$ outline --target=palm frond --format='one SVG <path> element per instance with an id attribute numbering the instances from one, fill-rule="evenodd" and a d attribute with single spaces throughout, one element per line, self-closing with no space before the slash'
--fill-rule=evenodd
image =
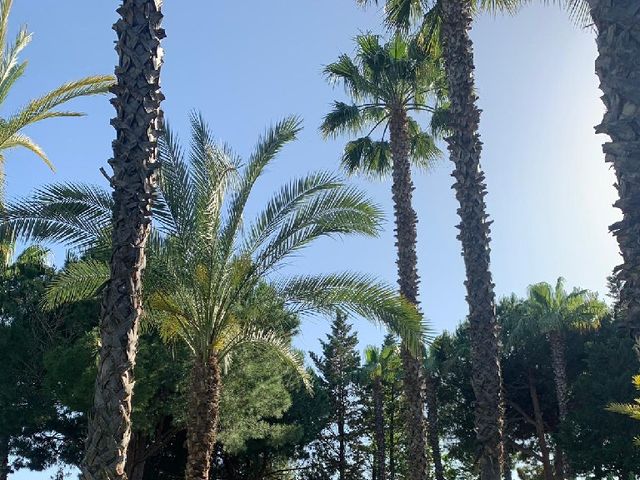
<path id="1" fill-rule="evenodd" d="M 275 354 L 283 363 L 291 368 L 302 381 L 305 387 L 310 393 L 313 392 L 311 377 L 304 364 L 304 359 L 301 353 L 291 347 L 290 340 L 281 333 L 273 331 L 252 327 L 248 327 L 238 331 L 237 335 L 228 342 L 220 353 L 222 359 L 241 346 L 248 345 L 268 351 Z"/>
<path id="2" fill-rule="evenodd" d="M 301 121 L 296 117 L 289 117 L 272 126 L 260 140 L 242 173 L 241 180 L 229 203 L 227 220 L 221 235 L 221 249 L 225 258 L 229 256 L 236 239 L 246 204 L 254 185 L 263 172 L 266 166 L 270 163 L 286 144 L 294 140 L 301 129 Z"/>
<path id="3" fill-rule="evenodd" d="M 401 337 L 406 346 L 417 356 L 422 354 L 429 330 L 421 315 L 412 304 L 398 295 L 393 287 L 375 280 L 370 276 L 354 273 L 341 273 L 343 274 L 311 275 L 294 277 L 275 285 L 278 291 L 292 311 L 300 314 L 314 312 L 329 314 L 338 309 L 361 316 L 367 320 L 382 324 Z"/>
<path id="4" fill-rule="evenodd" d="M 177 137 L 167 122 L 164 131 L 159 140 L 158 144 L 161 167 L 159 181 L 159 190 L 160 194 L 154 204 L 154 216 L 158 221 L 159 229 L 169 235 L 186 236 L 191 231 L 196 221 L 195 189 L 192 183 L 189 167 L 185 159 Z"/>
<path id="5" fill-rule="evenodd" d="M 31 138 L 21 133 L 17 132 L 7 139 L 2 147 L 5 149 L 20 147 L 27 149 L 42 159 L 45 164 L 53 171 L 55 171 L 54 166 L 40 146 L 34 142 Z"/>
<path id="6" fill-rule="evenodd" d="M 113 76 L 92 76 L 67 83 L 30 102 L 18 112 L 13 115 L 5 122 L 0 125 L 0 148 L 6 140 L 26 126 L 45 119 L 60 116 L 77 116 L 77 112 L 55 112 L 53 109 L 77 97 L 107 93 L 115 82 Z"/>
<path id="7" fill-rule="evenodd" d="M 242 251 L 251 254 L 278 229 L 287 218 L 298 208 L 312 197 L 323 191 L 339 188 L 344 184 L 335 174 L 328 172 L 315 172 L 301 178 L 293 180 L 282 186 L 280 190 L 268 201 L 265 207 L 248 230 Z"/>
<path id="8" fill-rule="evenodd" d="M 30 245 L 23 250 L 17 257 L 14 263 L 17 265 L 32 265 L 45 266 L 50 264 L 51 258 L 51 251 L 48 249 L 40 245 Z"/>
<path id="9" fill-rule="evenodd" d="M 47 289 L 45 294 L 44 303 L 45 308 L 50 309 L 56 308 L 64 304 L 90 299 L 96 297 L 102 290 L 109 280 L 110 274 L 109 263 L 91 259 L 87 259 L 77 262 L 73 262 L 68 265 L 52 280 Z"/>
<path id="10" fill-rule="evenodd" d="M 76 247 L 88 247 L 97 245 L 110 229 L 113 201 L 108 191 L 96 186 L 76 183 L 62 183 L 43 187 L 27 198 L 10 204 L 7 208 L 5 227 L 10 229 L 25 241 L 37 241 L 60 242 Z"/>
<path id="11" fill-rule="evenodd" d="M 370 201 L 362 191 L 354 187 L 348 187 L 341 184 L 340 188 L 327 189 L 320 191 L 309 197 L 305 203 L 294 209 L 282 223 L 275 234 L 262 246 L 255 259 L 256 269 L 259 275 L 264 275 L 285 259 L 319 238 L 326 236 L 345 234 L 358 234 L 370 236 L 374 236 L 378 234 L 384 214 L 381 209 Z"/>
<path id="12" fill-rule="evenodd" d="M 392 169 L 392 159 L 390 145 L 388 141 L 383 140 L 373 141 L 370 136 L 366 136 L 348 142 L 345 146 L 341 162 L 342 167 L 349 175 L 360 173 L 372 178 L 380 178 L 388 176 Z"/>

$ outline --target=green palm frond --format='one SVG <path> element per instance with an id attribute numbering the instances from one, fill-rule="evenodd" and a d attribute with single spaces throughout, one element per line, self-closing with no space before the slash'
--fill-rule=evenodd
<path id="1" fill-rule="evenodd" d="M 351 135 L 364 134 L 363 136 L 347 143 L 343 153 L 342 165 L 348 173 L 361 173 L 374 178 L 388 176 L 392 166 L 389 144 L 385 137 L 388 130 L 392 112 L 402 108 L 405 114 L 424 111 L 437 114 L 436 118 L 431 119 L 430 132 L 423 131 L 416 120 L 409 117 L 410 159 L 419 168 L 429 167 L 441 154 L 435 142 L 446 131 L 443 126 L 446 116 L 447 95 L 446 83 L 440 60 L 419 47 L 416 39 L 407 39 L 398 33 L 383 45 L 379 35 L 366 34 L 356 37 L 357 51 L 354 59 L 344 55 L 325 69 L 331 80 L 342 82 L 355 104 L 349 104 L 339 101 L 334 102 L 333 108 L 325 117 L 319 131 L 326 137 L 347 134 Z M 379 140 L 372 138 L 375 132 L 382 132 Z"/>
<path id="2" fill-rule="evenodd" d="M 416 355 L 421 355 L 429 332 L 429 328 L 421 315 L 412 304 L 398 295 L 393 287 L 380 282 L 367 275 L 355 273 L 341 273 L 343 274 L 311 275 L 294 277 L 277 284 L 277 290 L 290 308 L 297 313 L 320 313 L 329 314 L 338 309 L 361 316 L 366 319 L 384 325 L 400 336 L 409 349 Z"/>
<path id="3" fill-rule="evenodd" d="M 293 180 L 284 185 L 268 202 L 249 229 L 244 242 L 244 246 L 241 250 L 250 254 L 254 252 L 261 245 L 287 220 L 294 211 L 318 194 L 322 192 L 343 187 L 343 181 L 334 174 L 329 172 L 315 172 L 299 179 Z"/>
<path id="4" fill-rule="evenodd" d="M 34 265 L 45 266 L 50 264 L 51 260 L 51 251 L 48 249 L 40 245 L 30 245 L 25 248 L 17 257 L 14 264 L 19 265 Z"/>
<path id="5" fill-rule="evenodd" d="M 30 42 L 33 36 L 27 32 L 26 28 L 22 27 L 18 33 L 13 45 L 8 46 L 3 53 L 0 65 L 0 105 L 4 102 L 13 85 L 24 74 L 27 64 L 26 62 L 18 63 L 18 55 Z M 5 44 L 2 42 L 0 46 Z"/>
<path id="6" fill-rule="evenodd" d="M 21 133 L 17 132 L 7 139 L 3 145 L 3 149 L 9 149 L 19 147 L 25 148 L 41 158 L 46 165 L 53 171 L 55 170 L 54 166 L 40 146 L 34 142 L 31 138 Z"/>
<path id="7" fill-rule="evenodd" d="M 183 151 L 176 136 L 168 123 L 166 122 L 164 132 L 158 141 L 159 157 L 162 166 L 160 170 L 159 187 L 160 192 L 154 206 L 154 216 L 158 221 L 160 230 L 170 235 L 186 236 L 191 232 L 196 220 L 196 209 L 195 191 L 192 182 L 189 165 L 185 160 Z"/>
<path id="8" fill-rule="evenodd" d="M 582 289 L 575 289 L 569 294 L 565 289 L 565 278 L 559 277 L 554 287 L 545 281 L 530 286 L 527 304 L 529 312 L 526 317 L 526 321 L 530 324 L 530 327 L 544 333 L 570 328 L 580 330 L 597 328 L 600 321 L 607 312 L 607 306 L 589 291 Z"/>
<path id="9" fill-rule="evenodd" d="M 238 187 L 229 202 L 227 221 L 220 235 L 222 252 L 224 257 L 228 257 L 235 243 L 241 223 L 247 201 L 254 186 L 266 167 L 276 156 L 286 144 L 294 140 L 301 129 L 301 120 L 293 115 L 277 123 L 272 127 L 260 138 L 256 147 L 241 175 Z"/>
<path id="10" fill-rule="evenodd" d="M 293 370 L 302 381 L 306 389 L 311 393 L 313 389 L 310 375 L 304 364 L 304 358 L 300 352 L 292 348 L 289 339 L 285 337 L 280 333 L 253 327 L 250 327 L 239 330 L 237 335 L 226 344 L 220 354 L 222 359 L 240 347 L 249 345 L 255 348 L 263 349 L 274 354 L 286 365 Z"/>
<path id="11" fill-rule="evenodd" d="M 390 145 L 388 141 L 382 140 L 374 141 L 368 135 L 348 142 L 345 146 L 341 162 L 343 168 L 349 175 L 360 173 L 371 178 L 382 178 L 388 176 L 392 169 L 392 161 Z"/>
<path id="12" fill-rule="evenodd" d="M 84 96 L 107 93 L 114 84 L 114 78 L 110 76 L 91 76 L 79 80 L 66 83 L 42 96 L 29 102 L 26 106 L 3 122 L 0 126 L 0 148 L 11 137 L 25 127 L 29 125 L 49 118 L 75 116 L 83 115 L 79 112 L 56 111 L 55 108 L 73 99 Z"/>
<path id="13" fill-rule="evenodd" d="M 632 403 L 625 404 L 621 403 L 610 403 L 605 409 L 611 412 L 621 414 L 631 418 L 635 420 L 640 420 L 640 398 L 635 398 Z M 632 382 L 636 390 L 640 391 L 640 375 L 633 376 Z M 640 446 L 640 437 L 636 437 L 634 440 L 636 445 Z"/>
<path id="14" fill-rule="evenodd" d="M 8 205 L 4 228 L 8 228 L 25 241 L 44 241 L 61 242 L 74 246 L 86 248 L 99 244 L 105 237 L 110 229 L 113 201 L 109 191 L 96 186 L 77 183 L 61 183 L 43 187 L 27 198 Z"/>
<path id="15" fill-rule="evenodd" d="M 381 209 L 370 201 L 364 193 L 358 189 L 340 184 L 340 188 L 327 189 L 317 192 L 291 212 L 275 232 L 262 246 L 258 251 L 255 258 L 256 269 L 259 274 L 263 275 L 270 271 L 283 260 L 321 237 L 345 234 L 358 234 L 370 236 L 374 236 L 378 234 L 383 218 L 383 213 Z"/>
<path id="16" fill-rule="evenodd" d="M 107 262 L 89 259 L 74 262 L 66 266 L 51 282 L 46 291 L 44 302 L 44 306 L 49 309 L 53 309 L 67 303 L 71 303 L 94 298 L 100 293 L 108 281 L 110 276 L 109 264 Z"/>

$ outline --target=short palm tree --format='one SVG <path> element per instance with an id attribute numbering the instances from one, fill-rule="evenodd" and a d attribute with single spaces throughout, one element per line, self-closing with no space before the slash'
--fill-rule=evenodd
<path id="1" fill-rule="evenodd" d="M 567 377 L 567 371 L 565 336 L 567 331 L 573 329 L 583 330 L 597 327 L 598 323 L 607 312 L 607 306 L 592 294 L 585 290 L 574 289 L 570 294 L 565 289 L 565 280 L 559 277 L 554 288 L 546 282 L 530 285 L 528 298 L 525 307 L 527 313 L 519 318 L 521 325 L 516 325 L 511 336 L 517 338 L 523 335 L 542 335 L 549 341 L 559 415 L 561 423 L 565 421 L 568 415 L 569 385 Z M 566 474 L 566 464 L 559 458 L 563 479 Z"/>
<path id="2" fill-rule="evenodd" d="M 381 349 L 373 346 L 368 346 L 364 352 L 365 363 L 363 369 L 366 379 L 371 384 L 374 407 L 375 464 L 375 468 L 376 474 L 373 476 L 378 480 L 386 480 L 386 456 L 384 406 L 384 380 L 387 373 L 389 364 L 395 352 L 395 346 L 386 346 Z"/>
<path id="3" fill-rule="evenodd" d="M 61 85 L 38 98 L 29 101 L 23 108 L 8 116 L 0 119 L 0 202 L 4 198 L 4 171 L 5 151 L 19 147 L 28 149 L 43 160 L 49 167 L 53 169 L 52 163 L 42 148 L 33 140 L 22 132 L 25 127 L 49 118 L 82 116 L 81 112 L 55 110 L 61 105 L 77 97 L 106 93 L 114 82 L 113 76 L 102 76 L 88 77 Z M 13 43 L 8 43 L 7 39 L 9 32 L 9 17 L 12 6 L 14 0 L 0 0 L 0 106 L 4 103 L 16 82 L 24 75 L 27 65 L 27 61 L 20 61 L 19 56 L 32 40 L 32 36 L 24 26 L 19 31 Z"/>
<path id="4" fill-rule="evenodd" d="M 355 60 L 344 54 L 337 61 L 327 66 L 325 72 L 331 81 L 342 83 L 355 103 L 351 105 L 336 101 L 333 109 L 325 118 L 320 130 L 326 136 L 350 133 L 368 132 L 365 136 L 348 142 L 344 150 L 342 165 L 350 173 L 361 172 L 375 176 L 391 175 L 395 222 L 398 280 L 401 295 L 414 304 L 418 305 L 417 242 L 417 217 L 412 204 L 413 183 L 411 176 L 411 164 L 426 167 L 441 154 L 435 145 L 433 133 L 438 131 L 439 123 L 446 114 L 442 71 L 436 61 L 419 48 L 415 41 L 407 41 L 397 34 L 384 46 L 377 35 L 362 35 L 357 38 L 357 54 Z M 425 440 L 426 436 L 421 388 L 421 365 L 418 359 L 402 348 L 401 352 L 404 369 L 404 385 L 409 407 L 406 412 L 407 439 L 409 448 L 409 479 L 414 480 L 424 479 L 428 471 Z M 416 112 L 430 112 L 432 116 L 431 132 L 422 131 L 417 121 L 409 115 Z M 378 128 L 382 131 L 382 138 L 376 141 L 370 138 Z M 389 139 L 384 138 L 388 129 Z"/>
<path id="5" fill-rule="evenodd" d="M 244 166 L 226 149 L 217 146 L 203 120 L 195 115 L 192 119 L 192 146 L 187 160 L 175 137 L 167 133 L 161 145 L 160 156 L 163 166 L 158 194 L 154 206 L 156 225 L 150 244 L 150 265 L 145 280 L 147 314 L 153 322 L 159 324 L 165 338 L 182 340 L 192 354 L 192 367 L 187 442 L 189 453 L 186 475 L 187 480 L 208 478 L 211 455 L 215 442 L 222 366 L 240 345 L 251 343 L 270 348 L 303 373 L 298 356 L 289 350 L 288 341 L 272 331 L 260 329 L 251 319 L 237 317 L 238 307 L 262 281 L 269 280 L 289 309 L 295 313 L 332 313 L 337 308 L 383 323 L 405 338 L 414 355 L 420 351 L 424 330 L 420 316 L 413 305 L 395 294 L 393 288 L 374 281 L 366 275 L 351 273 L 273 277 L 283 263 L 318 238 L 346 234 L 376 235 L 382 214 L 359 190 L 347 186 L 332 173 L 315 173 L 286 184 L 269 200 L 253 222 L 245 224 L 246 205 L 256 182 L 284 145 L 294 139 L 300 127 L 296 118 L 289 118 L 277 124 L 265 134 Z M 95 187 L 65 185 L 44 188 L 33 196 L 8 208 L 9 225 L 24 237 L 67 241 L 74 245 L 97 248 L 104 244 L 110 221 L 111 200 L 106 192 Z M 57 278 L 49 292 L 50 303 L 57 303 L 95 295 L 107 284 L 109 269 L 107 264 L 94 256 L 73 264 Z"/>

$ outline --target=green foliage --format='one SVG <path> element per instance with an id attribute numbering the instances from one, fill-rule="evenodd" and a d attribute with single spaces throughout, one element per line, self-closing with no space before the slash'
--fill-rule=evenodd
<path id="1" fill-rule="evenodd" d="M 0 119 L 0 164 L 4 163 L 5 151 L 15 148 L 24 148 L 35 154 L 53 170 L 53 165 L 41 147 L 29 137 L 21 132 L 25 127 L 49 118 L 66 117 L 76 117 L 84 114 L 73 111 L 56 110 L 58 107 L 77 97 L 106 93 L 114 83 L 114 78 L 110 76 L 92 76 L 64 84 L 35 99 L 27 102 L 25 106 L 8 116 Z M 9 27 L 8 22 L 13 0 L 0 0 L 0 106 L 4 103 L 13 86 L 25 73 L 27 62 L 19 59 L 20 54 L 32 40 L 32 35 L 23 27 L 19 30 L 13 43 L 8 43 L 7 39 Z M 4 182 L 4 173 L 1 180 Z"/>
<path id="2" fill-rule="evenodd" d="M 400 109 L 406 112 L 428 112 L 433 116 L 429 131 L 423 131 L 415 119 L 409 119 L 409 137 L 410 155 L 415 166 L 428 170 L 441 154 L 433 139 L 445 130 L 447 104 L 443 73 L 438 60 L 427 55 L 414 40 L 406 41 L 399 35 L 394 36 L 387 44 L 381 45 L 379 36 L 369 34 L 356 37 L 357 51 L 355 59 L 342 54 L 337 61 L 325 67 L 325 73 L 330 82 L 343 84 L 347 93 L 356 103 L 352 105 L 336 100 L 333 110 L 326 115 L 320 129 L 324 136 L 335 136 L 343 134 L 355 135 L 369 131 L 364 136 L 348 142 L 345 147 L 342 162 L 343 168 L 349 173 L 361 173 L 374 177 L 387 177 L 391 172 L 391 160 L 390 143 L 385 138 L 391 113 Z M 374 141 L 371 137 L 377 129 L 382 130 L 381 139 Z"/>
<path id="3" fill-rule="evenodd" d="M 330 410 L 326 425 L 318 437 L 309 447 L 310 459 L 301 477 L 305 479 L 330 479 L 337 478 L 344 480 L 362 478 L 365 468 L 364 464 L 362 436 L 364 432 L 362 404 L 362 393 L 359 388 L 358 379 L 360 372 L 360 357 L 356 349 L 358 341 L 356 333 L 352 333 L 345 314 L 338 312 L 325 341 L 321 341 L 322 355 L 311 353 L 311 357 L 320 375 L 319 390 L 328 398 Z"/>

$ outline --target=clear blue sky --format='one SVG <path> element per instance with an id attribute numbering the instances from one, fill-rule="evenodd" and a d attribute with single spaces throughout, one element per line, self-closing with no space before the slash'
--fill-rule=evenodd
<path id="1" fill-rule="evenodd" d="M 482 112 L 483 165 L 488 180 L 488 210 L 493 220 L 492 267 L 497 294 L 524 293 L 528 284 L 565 276 L 570 286 L 576 285 L 606 293 L 606 277 L 618 261 L 617 246 L 607 229 L 616 218 L 614 180 L 600 153 L 603 139 L 592 132 L 603 112 L 594 72 L 595 46 L 593 32 L 576 28 L 558 8 L 531 6 L 514 17 L 481 17 L 475 24 L 476 77 Z M 245 156 L 267 124 L 293 113 L 303 117 L 305 128 L 298 142 L 288 147 L 261 182 L 253 200 L 258 206 L 271 191 L 289 178 L 315 169 L 336 169 L 344 139 L 323 141 L 316 130 L 332 99 L 345 97 L 340 89 L 333 90 L 321 76 L 322 66 L 353 50 L 353 36 L 362 31 L 380 32 L 380 13 L 376 9 L 362 10 L 347 0 L 216 2 L 212 0 L 165 1 L 166 54 L 162 80 L 167 118 L 187 139 L 187 113 L 194 108 L 202 111 L 218 137 Z M 26 100 L 67 80 L 90 74 L 112 72 L 115 62 L 113 22 L 118 1 L 55 0 L 16 0 L 11 22 L 14 30 L 25 22 L 36 36 L 24 55 L 30 62 L 26 77 L 17 86 L 5 107 L 4 116 Z M 453 329 L 465 315 L 464 269 L 454 226 L 458 223 L 449 162 L 446 158 L 429 174 L 416 174 L 415 206 L 419 217 L 419 266 L 422 307 L 436 330 Z M 75 105 L 90 114 L 85 118 L 53 120 L 31 129 L 29 133 L 44 147 L 58 168 L 55 176 L 29 154 L 15 151 L 6 155 L 9 196 L 26 195 L 36 187 L 52 181 L 76 180 L 105 183 L 97 168 L 106 165 L 114 132 L 108 123 L 113 111 L 105 97 L 78 100 Z M 372 273 L 395 283 L 395 267 L 389 182 L 359 182 L 389 213 L 386 231 L 377 239 L 352 238 L 321 241 L 296 260 L 292 268 L 301 271 L 333 271 L 348 268 Z M 305 322 L 298 345 L 306 350 L 316 348 L 317 338 L 327 330 L 324 321 L 317 319 Z M 362 343 L 378 342 L 382 335 L 379 329 L 357 322 Z M 14 478 L 48 478 L 25 472 Z M 60 250 L 55 250 L 58 264 L 63 258 Z"/>

